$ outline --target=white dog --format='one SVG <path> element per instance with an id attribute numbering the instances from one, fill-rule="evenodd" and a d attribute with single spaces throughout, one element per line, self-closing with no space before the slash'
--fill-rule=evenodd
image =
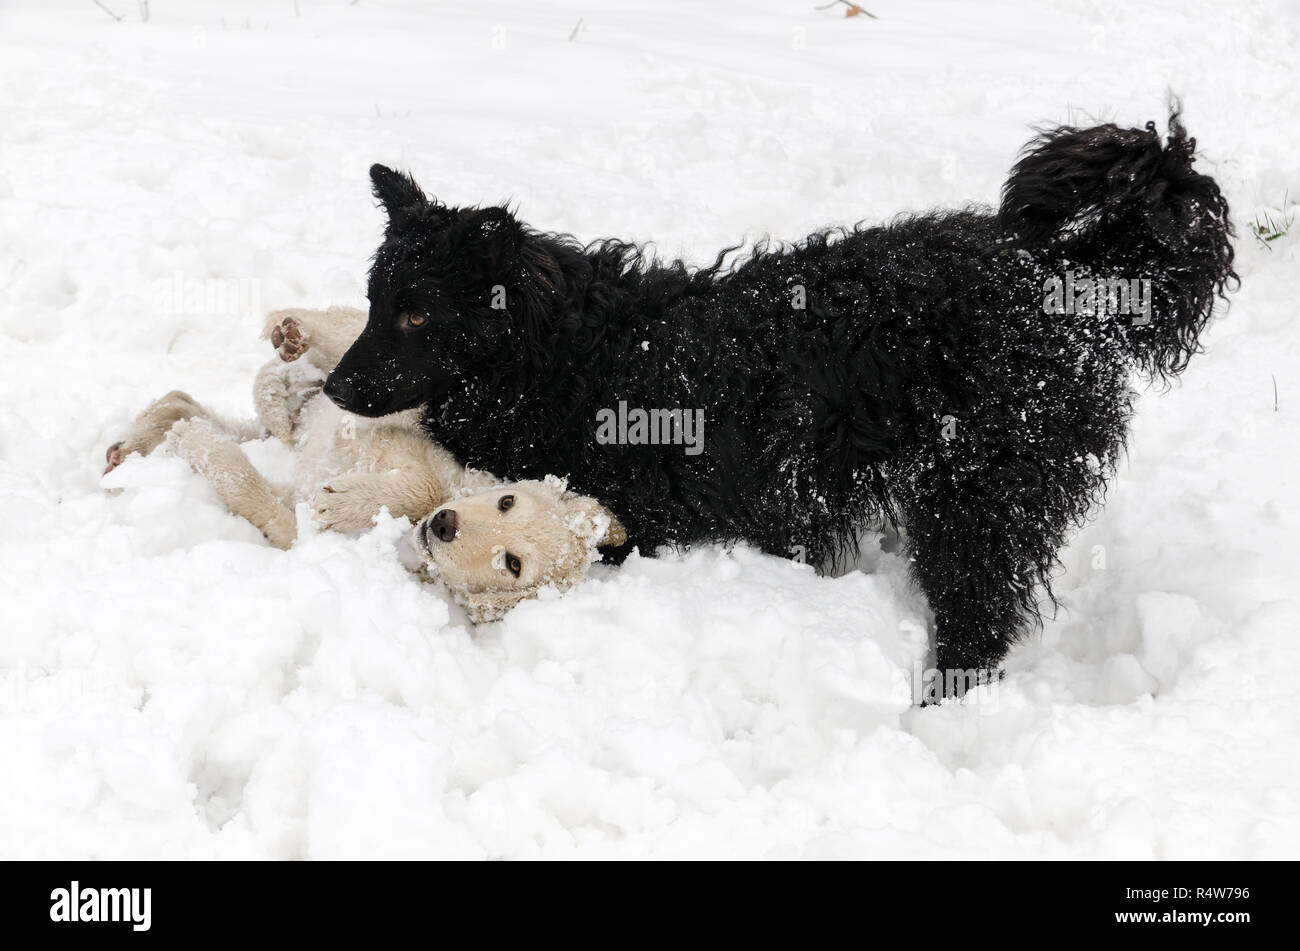
<path id="1" fill-rule="evenodd" d="M 149 406 L 137 419 L 124 439 L 108 448 L 106 474 L 133 452 L 147 454 L 166 441 L 206 477 L 231 511 L 256 525 L 274 546 L 287 549 L 298 536 L 294 503 L 307 499 L 324 529 L 345 532 L 369 528 L 382 508 L 418 523 L 413 536 L 422 557 L 422 572 L 445 583 L 476 623 L 493 620 L 549 584 L 563 591 L 585 578 L 598 546 L 623 544 L 627 535 L 614 517 L 597 500 L 567 492 L 560 478 L 506 484 L 488 472 L 465 468 L 419 429 L 419 408 L 372 420 L 343 412 L 320 392 L 323 380 L 365 325 L 365 312 L 335 306 L 325 311 L 297 309 L 272 312 L 263 331 L 279 355 L 258 372 L 254 387 L 257 422 L 230 421 L 207 410 L 185 393 L 175 390 Z M 276 487 L 256 470 L 238 443 L 270 434 L 298 450 L 293 486 Z"/>

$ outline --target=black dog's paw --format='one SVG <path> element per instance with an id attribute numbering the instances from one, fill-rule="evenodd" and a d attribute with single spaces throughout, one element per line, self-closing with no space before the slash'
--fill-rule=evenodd
<path id="1" fill-rule="evenodd" d="M 272 329 L 270 337 L 272 345 L 284 362 L 291 362 L 296 360 L 307 350 L 307 344 L 298 321 L 291 317 L 286 317 Z"/>
<path id="2" fill-rule="evenodd" d="M 1006 671 L 999 667 L 940 667 L 926 670 L 919 687 L 919 695 L 914 699 L 920 707 L 937 706 L 946 701 L 961 699 L 979 686 L 999 682 L 1005 678 Z"/>

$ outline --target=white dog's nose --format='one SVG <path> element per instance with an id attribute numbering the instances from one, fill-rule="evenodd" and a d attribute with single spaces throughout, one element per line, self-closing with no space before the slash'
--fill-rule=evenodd
<path id="1" fill-rule="evenodd" d="M 438 511 L 428 519 L 426 532 L 430 532 L 442 542 L 452 542 L 456 536 L 458 522 L 457 513 L 453 510 L 444 508 Z"/>

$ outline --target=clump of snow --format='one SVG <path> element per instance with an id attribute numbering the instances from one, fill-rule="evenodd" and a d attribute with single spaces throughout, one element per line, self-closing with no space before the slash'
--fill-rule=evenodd
<path id="1" fill-rule="evenodd" d="M 433 11 L 414 0 L 347 4 L 155 3 L 150 22 L 115 21 L 89 3 L 18 0 L 0 15 L 0 519 L 0 857 L 849 856 L 900 857 L 1294 857 L 1300 844 L 1295 680 L 1300 622 L 1295 280 L 1300 233 L 1257 243 L 1245 223 L 1300 191 L 1295 175 L 1297 12 L 1259 1 L 1204 7 L 1053 2 L 1029 20 L 1014 6 L 875 0 L 871 22 L 777 0 L 708 9 L 678 0 L 641 12 L 588 12 L 574 42 L 572 7 L 519 0 Z M 899 555 L 872 551 L 860 571 L 834 579 L 742 547 L 635 558 L 563 596 L 540 597 L 476 633 L 446 596 L 413 580 L 396 555 L 404 523 L 386 518 L 360 538 L 315 533 L 304 509 L 300 544 L 275 552 L 177 457 L 132 459 L 102 480 L 103 452 L 145 403 L 178 386 L 225 415 L 249 415 L 249 382 L 268 354 L 256 335 L 268 308 L 360 302 L 366 264 L 382 229 L 365 173 L 373 161 L 412 169 L 426 189 L 453 203 L 516 199 L 522 217 L 543 228 L 648 239 L 701 263 L 742 234 L 795 238 L 815 227 L 995 197 L 1032 122 L 1159 119 L 1167 87 L 1186 97 L 1186 120 L 1237 214 L 1242 289 L 1177 387 L 1146 394 L 1109 503 L 1062 554 L 1061 612 L 1008 657 L 1008 676 L 959 704 L 912 706 L 911 682 L 926 662 L 926 611 Z M 270 440 L 249 450 L 268 473 L 290 462 Z"/>

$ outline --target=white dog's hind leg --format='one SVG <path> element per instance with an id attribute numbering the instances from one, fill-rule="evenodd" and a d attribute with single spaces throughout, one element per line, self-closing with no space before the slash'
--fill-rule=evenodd
<path id="1" fill-rule="evenodd" d="M 172 391 L 150 404 L 133 422 L 125 437 L 110 446 L 106 452 L 106 474 L 118 466 L 126 457 L 135 452 L 146 455 L 153 451 L 163 440 L 173 424 L 180 420 L 204 416 L 209 413 L 188 394 L 181 391 Z"/>
<path id="2" fill-rule="evenodd" d="M 205 476 L 231 512 L 246 519 L 259 529 L 276 548 L 288 549 L 295 539 L 297 532 L 295 514 L 279 491 L 266 480 L 253 466 L 238 444 L 205 419 L 194 418 L 173 424 L 168 440 L 190 463 L 196 471 Z"/>
<path id="3" fill-rule="evenodd" d="M 151 404 L 136 418 L 124 438 L 110 446 L 106 452 L 106 474 L 114 469 L 134 451 L 146 456 L 161 443 L 173 425 L 179 421 L 197 418 L 208 420 L 218 430 L 241 439 L 256 438 L 265 434 L 260 424 L 227 419 L 207 409 L 183 391 L 172 391 Z"/>

